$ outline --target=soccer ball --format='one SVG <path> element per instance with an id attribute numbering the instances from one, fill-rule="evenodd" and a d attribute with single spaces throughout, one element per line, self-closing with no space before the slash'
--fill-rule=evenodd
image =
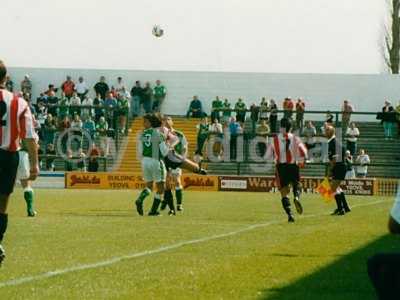
<path id="1" fill-rule="evenodd" d="M 161 37 L 163 35 L 164 31 L 159 25 L 154 25 L 152 30 L 152 34 L 156 37 Z"/>

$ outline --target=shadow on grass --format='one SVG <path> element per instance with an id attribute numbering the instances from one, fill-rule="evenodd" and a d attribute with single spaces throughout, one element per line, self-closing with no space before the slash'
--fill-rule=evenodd
<path id="1" fill-rule="evenodd" d="M 386 235 L 363 247 L 345 256 L 337 256 L 338 260 L 329 265 L 323 267 L 318 271 L 310 275 L 304 277 L 286 286 L 275 288 L 265 290 L 259 299 L 278 300 L 299 299 L 326 300 L 348 300 L 361 299 L 363 300 L 376 299 L 375 292 L 369 280 L 366 263 L 369 257 L 379 252 L 389 253 L 394 252 L 400 252 L 400 243 L 397 237 Z M 280 254 L 280 256 L 288 257 L 290 259 L 291 255 Z"/>

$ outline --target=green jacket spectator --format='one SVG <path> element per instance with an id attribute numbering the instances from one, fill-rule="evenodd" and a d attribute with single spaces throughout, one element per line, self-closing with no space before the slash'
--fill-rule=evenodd
<path id="1" fill-rule="evenodd" d="M 213 123 L 215 118 L 216 118 L 220 121 L 221 112 L 219 111 L 223 109 L 223 104 L 222 100 L 220 100 L 219 96 L 216 96 L 216 99 L 212 101 L 211 118 L 211 122 Z"/>
<path id="2" fill-rule="evenodd" d="M 241 100 L 243 99 L 239 98 L 235 105 L 236 116 L 236 120 L 237 122 L 244 123 L 245 122 L 246 110 L 247 109 L 246 104 Z"/>
<path id="3" fill-rule="evenodd" d="M 160 80 L 156 80 L 156 85 L 153 90 L 154 95 L 153 108 L 152 106 L 153 111 L 160 111 L 161 107 L 162 104 L 166 96 L 167 91 L 164 85 L 162 85 Z"/>

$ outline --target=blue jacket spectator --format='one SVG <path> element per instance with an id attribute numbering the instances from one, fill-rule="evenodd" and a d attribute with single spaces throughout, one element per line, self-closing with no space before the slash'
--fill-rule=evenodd
<path id="1" fill-rule="evenodd" d="M 187 113 L 187 117 L 201 118 L 205 116 L 205 115 L 202 108 L 202 104 L 200 100 L 199 100 L 197 96 L 193 96 L 193 100 L 191 102 Z"/>
<path id="2" fill-rule="evenodd" d="M 89 115 L 83 124 L 83 129 L 86 131 L 90 134 L 91 138 L 93 138 L 96 130 L 96 126 L 94 121 L 92 119 Z"/>

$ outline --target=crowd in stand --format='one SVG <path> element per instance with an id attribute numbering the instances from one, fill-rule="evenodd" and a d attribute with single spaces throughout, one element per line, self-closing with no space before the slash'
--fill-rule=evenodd
<path id="1" fill-rule="evenodd" d="M 160 80 L 156 80 L 154 89 L 148 81 L 142 88 L 140 81 L 136 81 L 130 91 L 124 82 L 122 77 L 118 77 L 114 85 L 109 85 L 103 75 L 93 87 L 93 93 L 81 75 L 76 82 L 69 76 L 58 86 L 49 83 L 47 90 L 41 92 L 36 101 L 32 101 L 32 94 L 33 84 L 29 75 L 25 75 L 24 79 L 21 81 L 19 89 L 8 75 L 5 87 L 11 92 L 20 93 L 28 103 L 37 121 L 36 126 L 40 138 L 41 154 L 47 156 L 42 162 L 42 169 L 54 170 L 54 158 L 61 155 L 57 145 L 57 140 L 60 135 L 67 130 L 79 136 L 88 135 L 94 143 L 90 153 L 84 153 L 82 149 L 82 142 L 78 143 L 77 149 L 65 149 L 68 136 L 64 136 L 61 142 L 63 154 L 70 158 L 74 150 L 81 160 L 76 166 L 80 169 L 87 169 L 86 160 L 89 161 L 88 169 L 92 171 L 98 168 L 97 156 L 107 157 L 110 153 L 110 146 L 113 139 L 118 135 L 123 135 L 127 133 L 128 118 L 155 111 L 159 111 L 166 96 L 166 88 L 162 85 Z M 66 162 L 66 170 L 72 169 L 71 162 Z"/>
<path id="2" fill-rule="evenodd" d="M 296 133 L 302 137 L 309 151 L 316 147 L 318 135 L 323 137 L 326 125 L 340 126 L 344 134 L 344 140 L 347 151 L 346 158 L 348 169 L 348 178 L 361 177 L 366 177 L 368 168 L 371 161 L 365 149 L 357 149 L 357 141 L 361 134 L 355 123 L 351 121 L 352 113 L 356 111 L 348 99 L 344 101 L 340 111 L 341 121 L 333 113 L 327 111 L 321 127 L 317 129 L 312 121 L 305 121 L 304 117 L 306 110 L 306 105 L 304 100 L 300 98 L 294 100 L 289 97 L 284 99 L 280 108 L 273 99 L 269 100 L 262 98 L 259 104 L 253 103 L 248 107 L 240 97 L 233 106 L 228 99 L 222 100 L 219 96 L 212 101 L 210 117 L 212 122 L 209 124 L 201 102 L 198 97 L 194 96 L 187 113 L 187 117 L 201 118 L 201 122 L 197 125 L 198 133 L 196 155 L 203 158 L 203 149 L 206 142 L 216 136 L 229 136 L 230 145 L 229 161 L 237 159 L 237 137 L 245 132 L 245 123 L 248 118 L 252 127 L 250 132 L 250 136 L 267 136 L 277 132 L 278 111 L 283 112 L 283 117 L 292 119 Z M 387 100 L 381 112 L 377 114 L 377 119 L 382 120 L 385 139 L 389 140 L 394 138 L 396 123 L 400 134 L 400 103 L 395 109 Z M 220 142 L 213 141 L 213 154 L 220 159 L 223 153 L 223 148 Z M 263 156 L 267 150 L 265 144 L 261 143 L 257 145 L 258 154 Z M 355 170 L 353 164 L 357 164 Z"/>

